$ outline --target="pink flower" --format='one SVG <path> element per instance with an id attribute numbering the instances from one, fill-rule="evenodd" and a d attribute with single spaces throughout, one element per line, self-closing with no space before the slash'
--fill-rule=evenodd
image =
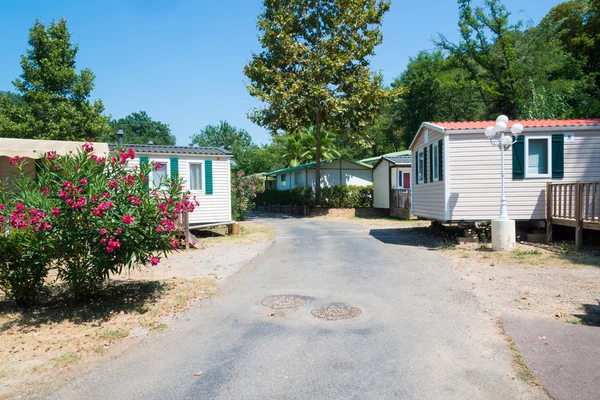
<path id="1" fill-rule="evenodd" d="M 5 210 L 6 207 L 5 204 L 0 204 L 0 210 Z"/>
<path id="2" fill-rule="evenodd" d="M 159 162 L 156 162 L 154 169 L 157 170 L 161 169 L 161 168 L 165 165 Z"/>
<path id="3" fill-rule="evenodd" d="M 122 233 L 122 230 L 119 228 L 116 229 L 116 234 L 118 235 Z"/>
<path id="4" fill-rule="evenodd" d="M 141 203 L 140 199 L 137 197 L 133 196 L 129 196 L 128 199 L 133 205 L 139 206 Z"/>
<path id="5" fill-rule="evenodd" d="M 123 222 L 125 225 L 129 225 L 134 222 L 134 220 L 132 216 L 128 214 L 125 214 L 123 217 Z"/>
<path id="6" fill-rule="evenodd" d="M 85 151 L 89 153 L 90 152 L 94 150 L 94 148 L 92 144 L 90 143 L 84 143 L 82 146 L 82 147 Z"/>
<path id="7" fill-rule="evenodd" d="M 108 186 L 109 189 L 115 189 L 119 187 L 119 185 L 114 179 L 110 179 Z"/>
<path id="8" fill-rule="evenodd" d="M 155 257 L 151 257 L 150 260 L 152 266 L 156 266 L 160 262 L 160 258 Z"/>
<path id="9" fill-rule="evenodd" d="M 156 229 L 158 232 L 162 232 L 163 231 L 163 227 L 159 225 L 159 227 L 158 225 Z"/>
<path id="10" fill-rule="evenodd" d="M 106 238 L 101 238 L 100 241 L 101 244 L 105 244 L 107 240 Z"/>
<path id="11" fill-rule="evenodd" d="M 53 160 L 58 157 L 57 156 L 55 151 L 48 151 L 46 154 L 46 155 L 49 160 Z"/>
<path id="12" fill-rule="evenodd" d="M 104 228 L 101 228 L 99 231 L 101 235 L 105 235 L 107 232 L 108 231 Z"/>
<path id="13" fill-rule="evenodd" d="M 59 207 L 54 207 L 53 210 L 53 212 L 52 212 L 55 217 L 59 216 L 60 212 L 61 211 L 57 208 Z"/>
<path id="14" fill-rule="evenodd" d="M 10 162 L 11 165 L 16 165 L 21 159 L 21 157 L 17 156 L 10 158 L 9 162 Z"/>
<path id="15" fill-rule="evenodd" d="M 50 190 L 45 186 L 43 186 L 41 190 L 43 196 L 47 196 L 49 194 Z"/>
<path id="16" fill-rule="evenodd" d="M 84 185 L 88 183 L 87 179 L 85 178 L 81 178 L 79 182 Z"/>
<path id="17" fill-rule="evenodd" d="M 20 203 L 16 205 L 15 210 L 18 212 L 20 212 L 24 210 L 25 208 L 26 207 L 22 204 Z"/>

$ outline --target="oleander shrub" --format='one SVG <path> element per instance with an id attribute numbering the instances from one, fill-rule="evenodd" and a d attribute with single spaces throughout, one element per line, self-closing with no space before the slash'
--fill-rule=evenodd
<path id="1" fill-rule="evenodd" d="M 318 205 L 328 208 L 360 208 L 373 206 L 373 185 L 368 186 L 339 186 L 325 187 L 321 189 L 321 198 Z M 311 187 L 297 187 L 290 190 L 267 190 L 256 197 L 256 204 L 281 204 L 302 205 L 311 206 L 316 205 L 314 192 Z"/>
<path id="2" fill-rule="evenodd" d="M 284 191 L 269 189 L 258 195 L 255 201 L 256 204 L 277 204 L 290 205 L 311 206 L 315 205 L 314 192 L 311 187 L 302 187 L 298 186 L 289 190 L 282 190 Z"/>
<path id="3" fill-rule="evenodd" d="M 254 206 L 256 197 L 259 193 L 264 191 L 264 182 L 259 176 L 245 176 L 244 171 L 240 171 L 234 174 L 231 183 L 231 189 L 232 195 L 231 199 L 232 209 L 232 218 L 236 221 L 241 221 L 246 217 L 250 209 Z"/>
<path id="4" fill-rule="evenodd" d="M 46 276 L 43 272 L 53 268 L 57 271 L 57 278 L 69 284 L 75 299 L 83 299 L 93 294 L 111 275 L 140 266 L 155 265 L 167 254 L 178 249 L 181 244 L 180 233 L 177 222 L 182 212 L 191 211 L 199 204 L 183 191 L 179 179 L 164 178 L 158 188 L 149 188 L 148 177 L 152 168 L 159 168 L 158 164 L 144 164 L 132 169 L 127 164 L 135 155 L 132 149 L 122 149 L 109 159 L 93 155 L 93 143 L 85 143 L 77 153 L 62 157 L 54 152 L 49 152 L 36 162 L 35 176 L 26 173 L 25 165 L 29 160 L 17 157 L 10 160 L 17 168 L 18 172 L 9 188 L 2 191 L 2 207 L 12 213 L 4 217 L 0 248 L 8 248 L 15 242 L 23 243 L 1 259 L 0 282 L 22 279 L 25 286 L 38 290 Z M 11 282 L 7 294 L 17 299 L 16 284 Z M 37 282 L 26 283 L 28 279 Z"/>

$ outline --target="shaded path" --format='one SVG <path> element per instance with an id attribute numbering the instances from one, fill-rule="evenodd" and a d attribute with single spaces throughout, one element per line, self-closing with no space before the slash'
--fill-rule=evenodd
<path id="1" fill-rule="evenodd" d="M 277 227 L 278 237 L 272 247 L 224 283 L 223 294 L 204 306 L 190 311 L 172 329 L 65 386 L 50 398 L 65 399 L 394 399 L 515 399 L 546 398 L 542 392 L 518 380 L 511 364 L 511 356 L 493 318 L 480 308 L 467 284 L 433 251 L 413 246 L 390 230 L 373 237 L 367 226 L 328 220 L 285 219 L 265 222 Z M 341 302 L 362 309 L 362 314 L 353 320 L 325 321 L 311 316 L 310 309 L 331 302 Z M 260 304 L 262 298 L 279 294 L 297 294 L 309 299 L 306 305 L 267 316 L 269 310 Z M 191 376 L 198 371 L 204 371 L 201 377 Z"/>

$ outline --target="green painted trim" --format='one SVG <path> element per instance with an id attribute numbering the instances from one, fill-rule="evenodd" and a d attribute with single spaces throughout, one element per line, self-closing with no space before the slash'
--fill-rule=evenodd
<path id="1" fill-rule="evenodd" d="M 523 135 L 519 135 L 516 141 L 512 147 L 512 179 L 524 179 L 525 175 L 525 171 L 524 167 L 525 163 L 524 147 L 525 140 Z"/>
<path id="2" fill-rule="evenodd" d="M 171 157 L 170 160 L 170 173 L 171 179 L 176 180 L 178 180 L 179 176 L 179 161 L 178 157 Z"/>
<path id="3" fill-rule="evenodd" d="M 564 134 L 553 134 L 552 137 L 552 147 L 551 151 L 552 161 L 552 171 L 551 171 L 553 179 L 560 179 L 564 178 Z"/>
<path id="4" fill-rule="evenodd" d="M 204 164 L 205 166 L 205 194 L 208 195 L 212 195 L 213 193 L 213 164 L 212 160 L 205 160 Z"/>

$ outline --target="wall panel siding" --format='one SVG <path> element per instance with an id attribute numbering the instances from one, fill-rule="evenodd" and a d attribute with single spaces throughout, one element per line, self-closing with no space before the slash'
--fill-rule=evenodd
<path id="1" fill-rule="evenodd" d="M 467 221 L 488 220 L 498 218 L 501 188 L 500 165 L 500 151 L 487 140 L 482 133 L 449 134 L 449 197 L 450 219 L 456 221 Z M 600 131 L 576 131 L 575 143 L 565 142 L 564 149 L 564 162 L 565 174 L 563 179 L 537 178 L 512 179 L 512 149 L 507 150 L 505 154 L 505 189 L 509 218 L 517 220 L 545 220 L 545 190 L 547 182 L 600 181 Z M 525 131 L 528 137 L 560 133 L 558 132 L 538 132 L 529 134 Z"/>
<path id="2" fill-rule="evenodd" d="M 222 158 L 218 160 L 214 157 L 199 156 L 179 155 L 179 176 L 184 182 L 184 190 L 189 190 L 187 180 L 189 173 L 189 162 L 195 162 L 209 159 L 213 160 L 213 195 L 207 195 L 202 192 L 192 192 L 192 196 L 195 195 L 200 204 L 189 217 L 190 224 L 206 224 L 231 221 L 231 192 L 230 161 L 226 158 Z M 139 154 L 148 156 L 150 162 L 157 160 L 168 160 L 173 156 L 169 156 L 146 154 Z M 137 157 L 128 164 L 132 167 L 139 165 L 139 160 Z"/>
<path id="3" fill-rule="evenodd" d="M 373 171 L 374 199 L 374 208 L 389 208 L 390 185 L 389 178 L 389 172 L 390 162 L 383 160 Z"/>
<path id="4" fill-rule="evenodd" d="M 413 214 L 418 217 L 436 220 L 445 220 L 445 203 L 444 182 L 440 181 L 430 182 L 429 178 L 431 169 L 430 155 L 429 146 L 435 142 L 443 139 L 444 135 L 429 129 L 429 140 L 425 143 L 424 138 L 425 134 L 421 133 L 416 140 L 412 149 L 413 164 L 411 170 L 412 181 L 411 185 L 413 196 L 412 200 L 413 210 Z M 427 183 L 417 183 L 418 177 L 416 173 L 415 156 L 419 150 L 423 149 L 424 147 L 428 148 L 426 161 L 427 165 Z"/>
<path id="5" fill-rule="evenodd" d="M 322 164 L 321 171 L 321 187 L 339 186 L 341 181 L 343 185 L 366 186 L 372 184 L 372 170 L 353 163 L 344 162 L 340 171 L 340 160 L 329 163 Z M 295 178 L 296 171 L 302 174 L 301 186 L 307 186 L 315 188 L 316 171 L 313 167 L 312 169 L 287 172 L 285 173 L 287 182 L 285 186 L 281 185 L 281 174 L 277 174 L 277 190 L 287 190 L 295 188 L 298 184 Z"/>

